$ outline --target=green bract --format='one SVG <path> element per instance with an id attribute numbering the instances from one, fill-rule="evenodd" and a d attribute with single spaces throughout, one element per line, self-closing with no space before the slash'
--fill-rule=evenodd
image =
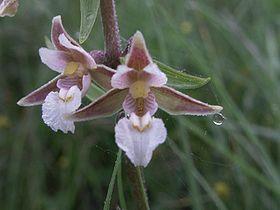
<path id="1" fill-rule="evenodd" d="M 196 77 L 198 76 L 193 76 L 177 70 L 159 61 L 155 60 L 154 61 L 158 66 L 161 70 L 161 71 L 165 73 L 168 78 L 168 80 L 167 84 L 172 87 L 182 89 L 195 89 L 203 86 L 207 84 L 211 79 L 210 77 L 206 78 Z"/>
<path id="2" fill-rule="evenodd" d="M 100 0 L 80 0 L 81 19 L 80 32 L 79 41 L 81 44 L 86 41 L 92 29 L 96 19 L 100 3 Z"/>

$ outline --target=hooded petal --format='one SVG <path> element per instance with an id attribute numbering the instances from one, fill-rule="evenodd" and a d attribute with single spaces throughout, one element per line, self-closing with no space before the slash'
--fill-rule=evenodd
<path id="1" fill-rule="evenodd" d="M 126 59 L 126 63 L 125 63 L 127 66 L 136 70 L 141 70 L 151 63 L 152 63 L 152 59 L 147 49 L 144 38 L 141 32 L 139 31 L 137 31 L 134 35 L 132 39 L 131 46 L 128 54 Z"/>
<path id="2" fill-rule="evenodd" d="M 125 65 L 119 65 L 116 72 L 113 76 L 111 82 L 112 87 L 116 88 L 121 89 L 129 88 L 136 80 L 137 82 L 138 76 L 138 72 L 130 68 L 129 68 Z"/>
<path id="3" fill-rule="evenodd" d="M 1 2 L 0 5 L 0 17 L 9 16 L 9 17 L 13 17 L 16 13 L 19 5 L 18 0 L 2 0 L 2 2 L 0 1 Z"/>
<path id="4" fill-rule="evenodd" d="M 122 107 L 122 103 L 124 99 L 128 92 L 128 90 L 124 90 L 112 89 L 105 94 L 97 99 L 93 102 L 87 106 L 79 110 L 68 117 L 70 120 L 77 121 L 84 121 L 93 119 L 97 118 L 110 116 L 119 111 Z"/>
<path id="5" fill-rule="evenodd" d="M 46 48 L 40 48 L 39 50 L 39 54 L 42 62 L 48 66 L 51 69 L 60 73 L 62 73 L 66 67 L 67 65 L 72 59 L 69 55 L 70 54 L 62 51 L 53 50 Z"/>
<path id="6" fill-rule="evenodd" d="M 59 36 L 62 34 L 64 34 L 71 43 L 76 46 L 80 46 L 66 31 L 63 26 L 61 18 L 61 16 L 60 15 L 53 18 L 52 23 L 51 36 L 52 42 L 58 50 L 66 51 L 68 49 L 65 46 L 61 45 L 60 41 L 59 40 Z"/>
<path id="7" fill-rule="evenodd" d="M 144 68 L 143 73 L 148 75 L 147 76 L 146 81 L 148 82 L 149 86 L 158 87 L 160 87 L 166 84 L 167 82 L 167 78 L 165 74 L 165 73 L 162 72 L 155 63 L 152 63 L 150 64 Z"/>
<path id="8" fill-rule="evenodd" d="M 115 136 L 118 147 L 122 149 L 126 154 L 132 163 L 136 166 L 142 166 L 146 167 L 150 161 L 152 157 L 153 152 L 157 146 L 165 141 L 167 134 L 167 132 L 162 119 L 152 118 L 149 124 L 142 132 L 137 129 L 133 125 L 132 121 L 126 118 L 124 118 L 119 121 L 115 127 Z"/>
<path id="9" fill-rule="evenodd" d="M 151 112 L 149 113 L 152 115 L 154 115 L 158 108 L 158 103 L 157 105 L 156 99 L 153 93 L 151 92 L 149 92 L 147 97 L 144 100 L 144 109 L 143 113 Z M 126 96 L 126 97 L 123 103 L 123 108 L 126 113 L 130 114 L 134 112 L 137 112 L 137 108 L 136 99 L 133 98 L 130 93 Z"/>
<path id="10" fill-rule="evenodd" d="M 107 90 L 111 89 L 112 88 L 111 83 L 111 79 L 113 75 L 114 75 L 116 71 L 115 70 L 108 67 L 104 65 L 97 65 L 97 67 L 96 68 L 89 71 L 93 80 L 99 85 L 103 88 Z"/>
<path id="11" fill-rule="evenodd" d="M 78 109 L 81 104 L 81 93 L 80 89 L 76 86 L 74 86 L 69 89 L 64 99 L 61 98 L 58 92 L 53 92 L 53 91 L 48 94 L 42 106 L 42 115 L 43 121 L 55 131 L 60 130 L 66 133 L 69 131 L 73 133 L 74 133 L 75 128 L 74 123 L 73 121 L 66 120 L 65 116 L 66 116 Z"/>
<path id="12" fill-rule="evenodd" d="M 155 94 L 156 100 L 160 108 L 173 115 L 196 115 L 200 116 L 203 115 L 208 115 L 218 113 L 223 109 L 223 107 L 210 105 L 192 98 L 191 97 L 166 86 L 162 86 L 164 87 L 152 88 L 151 89 L 154 94 Z"/>
<path id="13" fill-rule="evenodd" d="M 73 61 L 81 63 L 87 68 L 90 69 L 92 69 L 96 67 L 96 64 L 94 60 L 89 53 L 86 52 L 82 47 L 78 46 L 75 45 L 70 42 L 65 35 L 66 34 L 60 34 L 58 38 L 61 45 L 65 47 L 71 54 Z"/>
<path id="14" fill-rule="evenodd" d="M 57 82 L 62 76 L 63 75 L 59 75 L 52 80 L 47 83 L 29 94 L 18 101 L 17 104 L 21 106 L 30 106 L 39 105 L 43 103 L 47 95 L 52 91 L 58 91 Z"/>

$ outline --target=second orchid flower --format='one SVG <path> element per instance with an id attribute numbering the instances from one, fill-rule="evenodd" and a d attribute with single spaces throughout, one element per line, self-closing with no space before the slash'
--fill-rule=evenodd
<path id="1" fill-rule="evenodd" d="M 133 37 L 129 51 L 125 59 L 125 65 L 119 65 L 116 72 L 113 76 L 111 82 L 113 89 L 106 94 L 90 104 L 71 115 L 69 119 L 76 121 L 82 121 L 111 115 L 123 108 L 125 112 L 129 115 L 129 119 L 125 118 L 121 119 L 117 124 L 115 128 L 115 136 L 117 145 L 123 150 L 131 161 L 136 166 L 142 166 L 146 167 L 152 158 L 152 154 L 156 147 L 165 141 L 167 134 L 166 129 L 162 120 L 154 117 L 153 116 L 159 107 L 171 115 L 208 115 L 218 113 L 222 110 L 222 106 L 216 106 L 210 105 L 192 98 L 167 86 L 167 77 L 158 67 L 153 61 L 148 51 L 142 34 L 138 30 Z"/>

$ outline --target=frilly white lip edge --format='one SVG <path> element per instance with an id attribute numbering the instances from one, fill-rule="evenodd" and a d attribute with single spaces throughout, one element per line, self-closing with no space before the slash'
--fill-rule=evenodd
<path id="1" fill-rule="evenodd" d="M 75 111 L 80 107 L 82 94 L 80 89 L 76 86 L 73 86 L 68 90 L 61 89 L 59 92 L 53 92 L 53 91 L 48 94 L 42 106 L 42 117 L 45 124 L 46 124 L 53 129 L 52 130 L 56 131 L 60 130 L 64 132 L 64 133 L 68 133 L 68 131 L 74 133 L 75 129 L 75 126 L 73 121 L 67 120 L 66 116 L 71 113 Z"/>

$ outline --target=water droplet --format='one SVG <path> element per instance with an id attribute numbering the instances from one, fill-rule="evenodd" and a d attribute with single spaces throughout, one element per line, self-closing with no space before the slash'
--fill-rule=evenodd
<path id="1" fill-rule="evenodd" d="M 214 114 L 213 119 L 213 123 L 218 126 L 222 125 L 225 119 L 225 117 L 220 113 L 216 113 L 218 114 Z"/>

